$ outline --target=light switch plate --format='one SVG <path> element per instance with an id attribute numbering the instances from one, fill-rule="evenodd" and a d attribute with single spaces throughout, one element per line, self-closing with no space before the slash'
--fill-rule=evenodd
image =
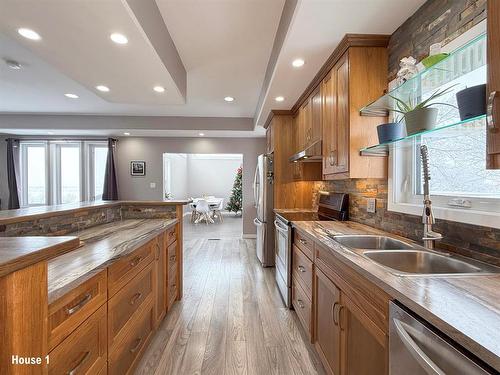
<path id="1" fill-rule="evenodd" d="M 376 199 L 374 198 L 367 198 L 367 212 L 370 213 L 375 213 L 376 211 Z"/>
<path id="2" fill-rule="evenodd" d="M 150 182 L 150 187 L 151 189 L 155 189 L 156 187 L 156 183 L 154 182 Z"/>

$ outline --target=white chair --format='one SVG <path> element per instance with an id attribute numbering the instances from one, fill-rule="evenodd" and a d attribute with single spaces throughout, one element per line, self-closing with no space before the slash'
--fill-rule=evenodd
<path id="1" fill-rule="evenodd" d="M 214 222 L 210 216 L 210 208 L 207 201 L 204 199 L 198 199 L 196 203 L 196 209 L 198 217 L 195 222 L 196 225 L 204 219 L 207 225 L 210 223 L 214 223 Z"/>
<path id="2" fill-rule="evenodd" d="M 213 219 L 218 219 L 221 223 L 223 222 L 223 218 L 222 211 L 224 208 L 224 200 L 225 199 L 221 198 L 219 204 L 214 207 L 212 207 L 212 215 Z"/>
<path id="3" fill-rule="evenodd" d="M 193 223 L 197 220 L 198 216 L 198 213 L 196 208 L 196 204 L 197 203 L 193 202 L 189 204 L 189 206 L 191 211 L 191 215 L 190 222 Z"/>

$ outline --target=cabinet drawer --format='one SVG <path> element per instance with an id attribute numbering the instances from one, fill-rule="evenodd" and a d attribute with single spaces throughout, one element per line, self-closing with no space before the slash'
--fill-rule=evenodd
<path id="1" fill-rule="evenodd" d="M 311 301 L 296 279 L 292 277 L 292 303 L 295 310 L 309 338 L 311 338 L 311 325 L 312 307 Z"/>
<path id="2" fill-rule="evenodd" d="M 49 355 L 50 360 L 49 365 L 49 374 L 59 375 L 60 374 L 96 374 L 105 366 L 107 357 L 106 322 L 106 307 L 104 304 L 82 324 L 69 336 L 51 351 Z"/>
<path id="3" fill-rule="evenodd" d="M 48 320 L 49 340 L 49 351 L 55 347 L 103 304 L 107 301 L 107 275 L 105 270 L 104 270 L 49 305 L 49 316 Z"/>
<path id="4" fill-rule="evenodd" d="M 112 296 L 125 285 L 143 268 L 155 258 L 158 245 L 158 239 L 155 238 L 126 257 L 112 264 L 108 269 L 108 290 L 109 296 Z"/>
<path id="5" fill-rule="evenodd" d="M 111 374 L 123 375 L 132 373 L 149 341 L 153 332 L 154 316 L 153 307 L 153 303 L 148 303 L 145 308 L 140 310 L 134 317 L 127 328 L 127 333 L 117 345 L 116 348 L 111 350 L 108 357 L 108 373 Z"/>
<path id="6" fill-rule="evenodd" d="M 313 269 L 313 264 L 302 252 L 298 247 L 294 245 L 293 248 L 293 252 L 292 265 L 293 269 L 292 274 L 301 284 L 310 299 L 312 295 Z"/>
<path id="7" fill-rule="evenodd" d="M 168 260 L 168 268 L 171 268 L 175 266 L 177 262 L 176 247 L 177 249 L 177 241 L 174 241 L 173 243 L 168 246 L 168 254 L 167 252 Z"/>
<path id="8" fill-rule="evenodd" d="M 153 267 L 154 263 L 150 263 L 127 285 L 108 301 L 108 340 L 110 349 L 118 341 L 120 341 L 120 337 L 127 333 L 127 324 L 134 314 L 143 304 L 148 303 L 153 300 L 153 286 L 154 278 Z"/>
<path id="9" fill-rule="evenodd" d="M 175 301 L 177 297 L 178 292 L 177 277 L 177 265 L 173 265 L 175 266 L 169 268 L 168 275 L 168 291 L 167 295 L 168 301 L 168 309 L 169 311 L 171 307 Z"/>
<path id="10" fill-rule="evenodd" d="M 312 262 L 314 253 L 313 250 L 313 241 L 312 241 L 308 239 L 304 236 L 299 231 L 295 229 L 294 234 L 294 243 Z"/>
<path id="11" fill-rule="evenodd" d="M 173 225 L 172 227 L 167 229 L 165 233 L 165 237 L 166 245 L 168 246 L 172 244 L 177 238 L 177 225 Z"/>

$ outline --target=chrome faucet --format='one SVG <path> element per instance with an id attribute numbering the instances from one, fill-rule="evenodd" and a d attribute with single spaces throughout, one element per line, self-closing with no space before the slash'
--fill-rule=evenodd
<path id="1" fill-rule="evenodd" d="M 433 249 L 435 241 L 442 239 L 444 237 L 439 233 L 435 232 L 432 228 L 433 224 L 435 224 L 435 220 L 432 209 L 432 203 L 430 199 L 430 193 L 429 184 L 430 176 L 429 169 L 428 150 L 426 145 L 420 145 L 420 152 L 422 161 L 424 190 L 424 200 L 423 202 L 424 206 L 422 218 L 422 222 L 424 225 L 424 231 L 422 239 L 424 243 L 424 247 L 428 249 Z"/>

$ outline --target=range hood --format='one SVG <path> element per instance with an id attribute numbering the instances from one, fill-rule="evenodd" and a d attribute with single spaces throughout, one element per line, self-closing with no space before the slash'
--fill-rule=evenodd
<path id="1" fill-rule="evenodd" d="M 308 147 L 301 151 L 291 156 L 289 159 L 290 162 L 322 162 L 322 142 L 323 141 L 319 140 L 314 143 Z"/>

